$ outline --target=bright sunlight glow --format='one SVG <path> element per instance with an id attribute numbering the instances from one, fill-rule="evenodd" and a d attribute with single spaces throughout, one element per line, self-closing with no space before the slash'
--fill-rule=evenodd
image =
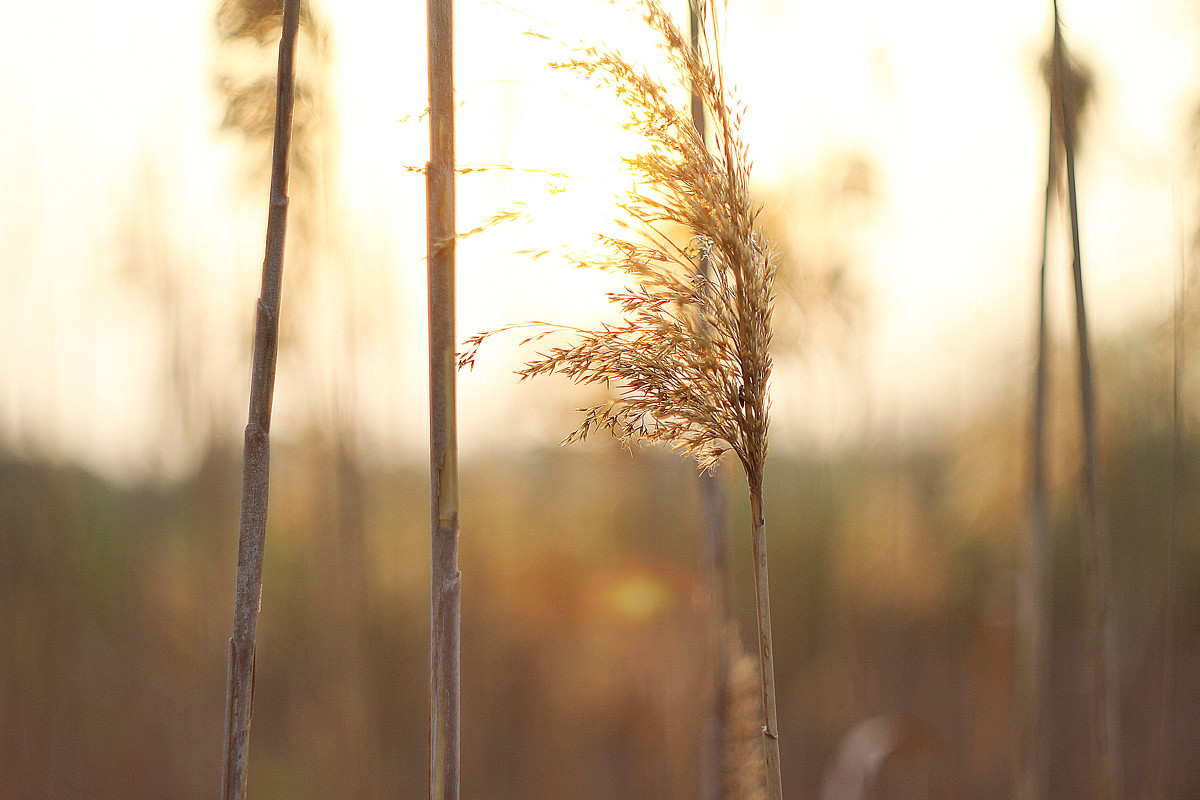
<path id="1" fill-rule="evenodd" d="M 744 130 L 763 197 L 786 204 L 788 190 L 834 153 L 862 152 L 877 170 L 879 201 L 855 245 L 869 306 L 855 367 L 818 373 L 804 360 L 781 355 L 773 397 L 776 447 L 830 445 L 863 435 L 922 435 L 933 426 L 961 424 L 988 397 L 1027 378 L 1044 169 L 1046 102 L 1036 66 L 1050 36 L 1048 2 L 863 1 L 853 4 L 755 0 L 730 3 L 724 60 L 745 108 Z M 175 258 L 203 326 L 197 363 L 217 419 L 243 420 L 249 344 L 241 337 L 257 292 L 265 201 L 237 189 L 235 141 L 217 131 L 220 115 L 213 85 L 212 5 L 208 2 L 95 4 L 66 0 L 56 4 L 8 3 L 0 11 L 0 143 L 0 390 L 0 436 L 17 449 L 71 456 L 125 475 L 181 467 L 187 460 L 161 437 L 166 401 L 156 366 L 170 350 L 141 284 L 129 284 L 128 231 L 157 230 L 148 260 Z M 568 43 L 583 38 L 625 48 L 645 45 L 637 24 L 602 2 L 462 0 L 456 8 L 459 164 L 512 166 L 461 177 L 458 192 L 461 231 L 509 209 L 526 215 L 463 241 L 459 258 L 459 335 L 526 319 L 589 323 L 606 313 L 600 296 L 610 281 L 521 251 L 591 247 L 629 183 L 618 162 L 638 145 L 620 130 L 621 108 L 570 75 L 545 68 L 563 49 L 523 33 L 532 29 Z M 362 292 L 386 294 L 373 336 L 361 342 L 352 400 L 362 417 L 359 433 L 384 454 L 417 455 L 425 449 L 424 189 L 417 167 L 426 160 L 424 6 L 419 3 L 344 0 L 323 4 L 334 39 L 329 79 L 339 174 L 331 185 L 349 256 L 377 264 Z M 1145 322 L 1168 309 L 1180 237 L 1191 221 L 1189 113 L 1197 98 L 1196 20 L 1182 2 L 1063 2 L 1068 41 L 1094 70 L 1097 91 L 1080 160 L 1084 255 L 1098 335 Z M 465 453 L 512 446 L 513 438 L 552 442 L 574 427 L 564 412 L 580 402 L 568 387 L 518 385 L 510 373 L 520 359 L 515 337 L 461 379 L 460 437 Z M 310 395 L 337 391 L 282 359 L 276 430 L 285 437 L 313 407 Z M 308 362 L 335 375 L 344 356 L 332 342 Z M 313 301 L 311 329 L 337 330 L 330 304 Z M 1062 274 L 1051 299 L 1057 325 L 1069 321 Z"/>

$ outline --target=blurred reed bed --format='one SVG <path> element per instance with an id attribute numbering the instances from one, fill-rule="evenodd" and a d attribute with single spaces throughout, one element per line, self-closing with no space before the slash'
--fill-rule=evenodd
<path id="1" fill-rule="evenodd" d="M 707 672 L 699 646 L 707 626 L 695 542 L 696 487 L 686 463 L 654 450 L 625 453 L 597 443 L 464 464 L 462 510 L 482 536 L 463 537 L 462 570 L 473 577 L 463 606 L 463 791 L 498 798 L 695 797 L 699 755 L 677 743 L 694 739 L 703 721 L 694 690 Z M 781 753 L 792 792 L 814 798 L 847 733 L 859 722 L 885 712 L 924 722 L 938 732 L 937 785 L 946 797 L 1011 798 L 1015 618 L 1011 584 L 1021 520 L 1022 462 L 1010 445 L 1025 427 L 1024 406 L 1014 403 L 956 436 L 913 450 L 881 446 L 803 462 L 777 455 L 764 479 L 779 536 L 772 565 L 789 576 L 774 599 L 785 737 Z M 0 751 L 0 796 L 74 798 L 87 786 L 96 797 L 209 799 L 220 759 L 224 664 L 232 603 L 227 591 L 235 544 L 227 533 L 240 490 L 236 452 L 213 452 L 194 475 L 168 486 L 121 487 L 68 466 L 0 461 Z M 337 454 L 330 446 L 279 444 L 272 476 L 271 548 L 265 569 L 249 791 L 256 798 L 419 796 L 425 792 L 428 572 L 422 557 L 428 535 L 428 484 L 423 468 L 363 463 L 363 581 L 327 566 L 350 557 L 351 543 L 338 535 Z M 1157 616 L 1166 543 L 1146 532 L 1166 527 L 1170 488 L 1160 473 L 1171 446 L 1169 421 L 1127 416 L 1102 425 L 1111 487 L 1104 499 L 1115 536 L 1126 677 L 1128 779 L 1143 782 L 1157 717 Z M 1085 662 L 1077 508 L 1069 501 L 1075 451 L 1060 441 L 1050 449 L 1053 542 L 1048 731 L 1052 797 L 1093 798 L 1086 747 L 1088 696 L 1079 690 Z M 1198 651 L 1200 552 L 1184 542 L 1178 567 L 1173 751 L 1181 756 L 1200 739 L 1200 672 L 1192 668 Z M 748 541 L 732 537 L 734 615 L 744 627 L 754 623 Z M 1175 756 L 1164 783 L 1177 797 L 1200 790 L 1200 766 Z M 360 751 L 374 785 L 346 790 L 345 750 Z M 1122 383 L 1134 398 L 1145 384 L 1144 348 L 1132 348 Z M 753 706 L 750 736 L 759 737 L 757 675 L 736 695 Z M 351 623 L 364 631 L 355 654 L 333 647 Z M 1193 483 L 1183 491 L 1182 525 L 1198 520 Z M 1200 442 L 1187 435 L 1183 459 L 1194 464 Z M 744 499 L 731 503 L 730 519 L 745 518 Z M 343 598 L 362 596 L 361 618 Z M 1107 359 L 1107 375 L 1124 374 Z"/>

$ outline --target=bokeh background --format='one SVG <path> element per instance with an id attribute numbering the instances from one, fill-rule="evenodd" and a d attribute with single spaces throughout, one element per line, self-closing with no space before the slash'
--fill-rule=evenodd
<path id="1" fill-rule="evenodd" d="M 763 224 L 782 252 L 767 494 L 785 789 L 789 798 L 816 798 L 839 762 L 887 753 L 877 797 L 1010 797 L 1016 752 L 1016 589 L 1027 528 L 1027 465 L 1048 112 L 1039 64 L 1052 35 L 1049 2 L 795 3 L 749 0 L 729 5 L 725 63 L 741 99 Z M 0 6 L 0 597 L 0 796 L 18 798 L 205 798 L 218 793 L 251 333 L 263 249 L 276 29 L 239 15 L 272 3 L 63 3 Z M 346 0 L 312 5 L 298 63 L 300 85 L 250 779 L 253 798 L 417 798 L 425 792 L 428 594 L 424 252 L 424 4 Z M 518 337 L 489 345 L 461 382 L 464 795 L 497 798 L 694 798 L 698 792 L 711 660 L 696 470 L 676 455 L 601 441 L 560 449 L 589 395 L 561 382 L 517 383 Z M 1125 776 L 1129 797 L 1194 798 L 1200 786 L 1200 562 L 1193 295 L 1200 8 L 1184 0 L 1062 3 L 1067 43 L 1094 81 L 1078 155 L 1082 248 L 1097 359 L 1103 502 L 1112 536 Z M 604 319 L 612 277 L 569 269 L 557 254 L 594 247 L 629 184 L 619 158 L 637 151 L 616 100 L 546 65 L 574 41 L 603 42 L 654 59 L 638 19 L 605 3 L 465 0 L 457 5 L 461 230 L 482 229 L 459 244 L 460 336 L 531 318 L 587 325 Z M 1081 545 L 1080 448 L 1064 217 L 1055 211 L 1050 239 L 1052 604 L 1051 797 L 1092 797 Z M 754 642 L 747 511 L 733 465 L 727 471 L 730 593 L 744 642 Z M 1188 276 L 1180 451 L 1172 448 L 1172 313 L 1179 270 Z"/>

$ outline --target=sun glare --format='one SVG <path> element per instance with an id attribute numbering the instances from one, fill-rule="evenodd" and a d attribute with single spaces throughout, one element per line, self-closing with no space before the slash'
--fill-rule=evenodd
<path id="1" fill-rule="evenodd" d="M 1045 2 L 805 4 L 758 0 L 730 5 L 725 65 L 741 99 L 755 185 L 786 205 L 779 193 L 837 151 L 863 152 L 878 176 L 879 201 L 857 244 L 862 262 L 850 265 L 866 286 L 871 317 L 863 332 L 863 397 L 850 424 L 843 404 L 776 397 L 782 441 L 889 431 L 917 434 L 924 424 L 960 420 L 1002 381 L 1023 378 L 1015 355 L 1029 338 L 1046 120 L 1036 64 L 1050 36 Z M 125 469 L 156 447 L 155 416 L 131 411 L 162 404 L 149 332 L 157 322 L 143 307 L 121 313 L 121 227 L 138 215 L 135 175 L 150 170 L 162 188 L 158 248 L 187 255 L 185 287 L 214 344 L 235 348 L 212 333 L 248 316 L 261 249 L 261 212 L 234 185 L 233 142 L 217 133 L 210 6 L 139 2 L 102 9 L 68 1 L 70 26 L 35 3 L 9 4 L 3 12 L 4 115 L 0 136 L 12 157 L 0 164 L 0 332 L 10 344 L 1 350 L 0 432 L 13 446 L 64 451 L 91 462 Z M 460 259 L 460 336 L 531 317 L 588 324 L 607 313 L 600 295 L 612 280 L 566 268 L 553 252 L 592 248 L 631 185 L 619 159 L 636 151 L 619 105 L 574 77 L 545 68 L 576 41 L 617 43 L 626 52 L 653 54 L 634 17 L 605 3 L 466 1 L 456 7 L 459 165 L 486 168 L 460 178 L 457 210 L 462 231 L 509 211 L 515 218 L 463 241 Z M 325 5 L 333 43 L 328 77 L 338 172 L 327 183 L 345 251 L 376 262 L 377 288 L 360 288 L 381 305 L 367 359 L 352 376 L 364 426 L 386 451 L 416 454 L 425 437 L 405 420 L 424 417 L 424 381 L 376 377 L 401 368 L 419 374 L 424 344 L 424 189 L 417 168 L 426 161 L 424 19 L 421 5 L 349 0 Z M 1196 88 L 1194 34 L 1171 3 L 1064 3 L 1073 47 L 1096 70 L 1097 94 L 1080 159 L 1085 246 L 1099 331 L 1120 329 L 1163 311 L 1177 248 L 1170 215 L 1189 203 L 1178 179 L 1189 157 L 1185 131 Z M 504 376 L 520 359 L 515 349 L 479 375 L 464 377 L 463 448 L 488 448 L 504 435 L 504 416 L 535 396 Z M 204 371 L 222 396 L 240 396 L 241 353 L 223 353 Z M 312 384 L 282 374 L 280 413 L 302 416 Z M 781 376 L 781 386 L 820 386 L 821 380 Z M 338 363 L 334 341 L 316 362 Z M 836 424 L 811 412 L 824 407 L 841 416 Z"/>

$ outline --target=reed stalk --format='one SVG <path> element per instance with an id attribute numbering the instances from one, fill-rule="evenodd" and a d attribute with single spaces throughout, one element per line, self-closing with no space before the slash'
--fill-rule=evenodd
<path id="1" fill-rule="evenodd" d="M 616 396 L 583 410 L 583 422 L 565 441 L 580 441 L 603 430 L 625 443 L 662 443 L 695 458 L 701 470 L 712 474 L 725 452 L 732 450 L 743 464 L 751 505 L 763 723 L 762 740 L 769 800 L 782 799 L 762 484 L 767 448 L 772 289 L 776 268 L 772 250 L 756 224 L 757 208 L 748 197 L 749 157 L 739 133 L 740 109 L 723 84 L 715 4 L 697 4 L 701 45 L 696 49 L 657 0 L 645 0 L 644 20 L 658 36 L 660 50 L 676 74 L 678 85 L 669 87 L 613 50 L 581 46 L 573 58 L 556 64 L 617 93 L 631 113 L 626 128 L 643 136 L 645 151 L 624 161 L 638 182 L 621 207 L 631 238 L 601 237 L 609 252 L 579 259 L 578 265 L 610 270 L 631 280 L 624 290 L 607 295 L 620 312 L 620 321 L 591 330 L 539 322 L 508 326 L 471 337 L 459 359 L 461 368 L 472 365 L 484 340 L 502 331 L 531 326 L 536 331 L 525 343 L 564 333 L 569 343 L 546 349 L 517 372 L 524 379 L 558 373 L 580 384 L 607 386 Z M 695 126 L 690 102 L 679 102 L 680 89 L 700 98 L 704 110 L 714 121 L 714 146 L 711 152 Z M 692 234 L 687 244 L 676 243 L 671 234 L 680 228 Z"/>
<path id="2" fill-rule="evenodd" d="M 1165 582 L 1161 625 L 1163 638 L 1159 717 L 1156 736 L 1152 791 L 1149 796 L 1165 800 L 1173 771 L 1173 724 L 1175 719 L 1172 700 L 1175 686 L 1176 652 L 1175 629 L 1178 615 L 1180 536 L 1183 515 L 1181 504 L 1185 488 L 1184 452 L 1182 405 L 1182 383 L 1185 372 L 1187 267 L 1186 246 L 1181 241 L 1174 290 L 1172 352 L 1171 451 L 1171 487 Z"/>
<path id="3" fill-rule="evenodd" d="M 1047 179 L 1044 200 L 1040 266 L 1038 272 L 1038 292 L 1029 473 L 1028 526 L 1020 584 L 1021 595 L 1019 629 L 1020 663 L 1019 728 L 1017 750 L 1017 800 L 1044 800 L 1047 788 L 1047 721 L 1049 670 L 1049 635 L 1050 569 L 1052 558 L 1046 491 L 1046 449 L 1048 360 L 1047 269 L 1050 215 L 1059 177 L 1057 153 L 1058 143 L 1054 126 L 1056 94 L 1053 81 L 1049 83 L 1051 111 L 1048 121 Z"/>
<path id="4" fill-rule="evenodd" d="M 242 501 L 239 528 L 239 546 L 233 627 L 229 650 L 222 799 L 241 800 L 246 794 L 249 737 L 254 685 L 256 624 L 260 605 L 268 498 L 270 447 L 269 434 L 278 347 L 279 317 L 288 204 L 289 161 L 294 98 L 295 70 L 294 58 L 300 17 L 300 0 L 285 0 L 278 61 L 274 135 L 266 250 L 256 316 L 248 422 L 245 433 Z"/>
<path id="5" fill-rule="evenodd" d="M 428 0 L 428 69 L 430 112 L 430 160 L 426 166 L 427 210 L 431 495 L 431 589 L 429 797 L 433 800 L 458 800 L 460 789 L 460 574 L 458 568 L 458 477 L 456 423 L 455 246 L 455 147 L 453 59 L 453 0 Z"/>
<path id="6" fill-rule="evenodd" d="M 719 476 L 702 471 L 698 477 L 702 545 L 701 550 L 704 569 L 709 585 L 709 613 L 708 624 L 711 685 L 711 693 L 701 748 L 700 800 L 723 800 L 727 787 L 725 754 L 727 735 L 729 698 L 730 650 L 727 639 L 733 635 L 729 619 L 727 593 L 727 557 L 725 519 L 725 491 Z M 699 139 L 707 145 L 707 121 L 703 97 L 698 87 L 691 85 L 691 116 Z M 689 0 L 689 36 L 693 52 L 699 54 L 701 46 L 700 0 Z M 712 266 L 703 255 L 697 262 L 698 274 L 704 279 L 708 278 Z"/>
<path id="7" fill-rule="evenodd" d="M 1084 454 L 1083 477 L 1085 501 L 1084 557 L 1088 588 L 1090 659 L 1094 694 L 1093 721 L 1094 754 L 1097 777 L 1096 796 L 1102 800 L 1119 800 L 1123 793 L 1122 788 L 1116 629 L 1111 584 L 1111 557 L 1108 531 L 1100 500 L 1097 416 L 1091 353 L 1084 295 L 1075 163 L 1075 109 L 1070 108 L 1063 90 L 1057 96 L 1061 122 L 1072 249 L 1072 267 L 1079 376 L 1081 422 Z M 1052 60 L 1058 87 L 1066 87 L 1068 77 L 1058 4 L 1054 0 L 1054 37 Z"/>
<path id="8" fill-rule="evenodd" d="M 710 603 L 708 625 L 710 656 L 711 692 L 701 751 L 701 800 L 726 800 L 725 788 L 728 782 L 726 771 L 730 697 L 731 644 L 739 638 L 729 616 L 727 569 L 727 549 L 725 541 L 725 491 L 718 475 L 701 473 L 699 477 L 702 533 L 702 557 L 709 584 Z"/>

